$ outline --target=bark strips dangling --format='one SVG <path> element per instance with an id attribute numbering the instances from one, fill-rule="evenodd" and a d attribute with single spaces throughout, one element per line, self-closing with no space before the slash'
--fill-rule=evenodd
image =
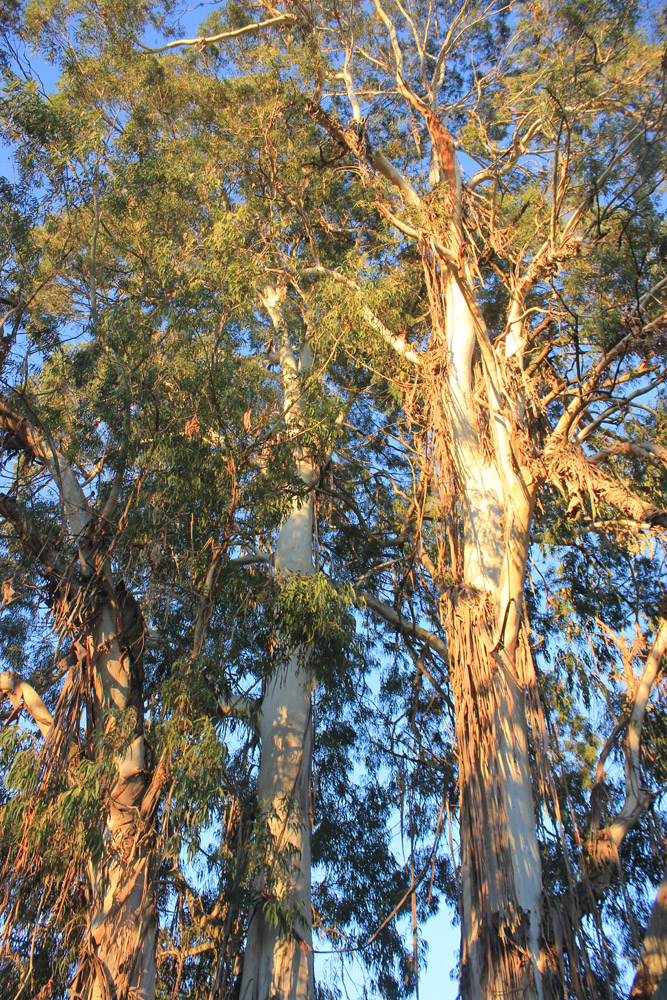
<path id="1" fill-rule="evenodd" d="M 13 526 L 25 553 L 35 560 L 48 585 L 55 628 L 69 644 L 69 671 L 52 717 L 35 691 L 18 677 L 5 674 L 0 681 L 0 688 L 13 702 L 15 713 L 23 706 L 44 735 L 44 774 L 63 768 L 66 775 L 78 761 L 81 724 L 85 726 L 86 753 L 96 746 L 113 755 L 112 778 L 100 802 L 101 859 L 87 865 L 88 890 L 87 929 L 70 994 L 82 1000 L 153 1000 L 155 993 L 156 951 L 158 920 L 153 850 L 155 816 L 166 777 L 166 767 L 159 765 L 152 774 L 146 769 L 143 721 L 143 654 L 144 628 L 140 609 L 122 581 L 114 581 L 107 553 L 106 522 L 92 512 L 74 470 L 35 427 L 1 402 L 0 411 L 6 446 L 21 450 L 49 472 L 59 492 L 66 538 L 75 546 L 74 558 L 40 540 L 38 533 L 12 499 L 3 496 L 0 512 Z"/>

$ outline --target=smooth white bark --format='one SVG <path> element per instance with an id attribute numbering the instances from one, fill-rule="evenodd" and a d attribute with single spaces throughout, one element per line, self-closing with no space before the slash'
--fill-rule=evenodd
<path id="1" fill-rule="evenodd" d="M 479 428 L 476 424 L 472 363 L 477 339 L 475 320 L 458 281 L 451 275 L 445 285 L 444 303 L 446 328 L 445 332 L 449 362 L 447 387 L 443 395 L 443 405 L 448 418 L 455 467 L 462 488 L 459 495 L 463 510 L 463 540 L 464 580 L 470 586 L 483 592 L 498 590 L 504 554 L 502 485 L 497 469 L 481 446 Z"/>
<path id="2" fill-rule="evenodd" d="M 642 946 L 640 961 L 630 994 L 630 1000 L 665 1000 L 667 993 L 667 871 L 658 890 L 649 920 Z"/>
<path id="3" fill-rule="evenodd" d="M 312 744 L 311 676 L 308 666 L 308 648 L 290 649 L 284 664 L 279 664 L 267 683 L 259 717 L 260 763 L 257 786 L 260 822 L 268 827 L 269 845 L 264 861 L 265 871 L 258 886 L 263 896 L 251 916 L 240 993 L 241 1000 L 312 1000 L 314 993 L 311 899 L 311 832 L 310 799 Z M 298 431 L 302 423 L 299 372 L 308 369 L 313 355 L 305 344 L 298 359 L 290 343 L 281 305 L 285 293 L 267 284 L 260 297 L 274 324 L 282 373 L 285 421 L 288 431 Z M 293 499 L 290 513 L 281 526 L 274 559 L 275 571 L 285 578 L 297 574 L 306 578 L 313 574 L 313 495 L 309 492 L 306 497 Z M 294 458 L 299 476 L 306 487 L 313 487 L 317 471 L 295 442 Z M 280 918 L 271 922 L 266 916 L 271 912 Z"/>

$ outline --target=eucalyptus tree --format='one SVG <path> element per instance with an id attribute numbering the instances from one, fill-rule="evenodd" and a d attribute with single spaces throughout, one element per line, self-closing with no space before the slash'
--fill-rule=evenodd
<path id="1" fill-rule="evenodd" d="M 283 28 L 286 52 L 299 47 L 291 68 L 310 90 L 303 116 L 323 131 L 322 162 L 340 154 L 365 182 L 368 201 L 362 225 L 395 233 L 391 252 L 349 254 L 334 268 L 303 260 L 301 272 L 346 288 L 349 306 L 414 372 L 421 385 L 433 480 L 443 526 L 440 545 L 419 550 L 424 572 L 438 592 L 455 712 L 459 762 L 462 887 L 461 991 L 472 998 L 517 992 L 529 997 L 557 992 L 564 976 L 580 991 L 577 907 L 544 910 L 526 714 L 542 774 L 541 795 L 555 802 L 523 596 L 536 505 L 559 491 L 588 530 L 606 533 L 626 552 L 639 532 L 662 539 L 666 520 L 661 479 L 633 482 L 618 457 L 664 462 L 660 420 L 644 417 L 643 398 L 653 399 L 664 379 L 664 226 L 655 194 L 664 178 L 664 32 L 659 13 L 625 3 L 614 6 L 452 4 L 445 8 L 376 2 L 372 5 L 286 6 L 297 25 Z M 585 874 L 613 859 L 651 800 L 641 791 L 639 745 L 646 695 L 656 679 L 664 651 L 664 629 L 656 606 L 641 625 L 656 632 L 640 683 L 630 678 L 628 730 L 625 746 L 626 793 L 588 850 Z M 367 302 L 371 287 L 408 280 L 399 263 L 397 240 L 411 241 L 419 256 L 426 320 L 396 328 Z M 406 400 L 406 415 L 415 421 L 414 396 Z M 569 901 L 579 892 L 573 873 Z"/>
<path id="2" fill-rule="evenodd" d="M 319 663 L 322 645 L 344 651 L 355 631 L 346 597 L 313 579 L 314 488 L 358 391 L 346 386 L 346 400 L 322 394 L 326 369 L 313 363 L 307 289 L 299 288 L 293 272 L 301 239 L 279 214 L 309 186 L 298 182 L 313 136 L 281 150 L 271 86 L 263 95 L 258 78 L 216 76 L 216 52 L 165 59 L 125 51 L 101 10 L 79 20 L 73 6 L 70 25 L 79 35 L 64 51 L 64 75 L 54 96 L 8 73 L 7 129 L 21 150 L 22 177 L 36 200 L 28 235 L 38 248 L 36 275 L 17 267 L 6 282 L 21 303 L 14 334 L 30 338 L 36 370 L 22 388 L 6 379 L 6 419 L 28 434 L 14 472 L 15 436 L 6 440 L 15 486 L 6 502 L 7 568 L 30 563 L 47 573 L 46 604 L 57 594 L 59 640 L 71 650 L 92 649 L 88 674 L 75 655 L 54 712 L 48 710 L 69 660 L 48 677 L 4 675 L 4 693 L 44 731 L 46 776 L 32 795 L 23 772 L 9 772 L 17 790 L 4 811 L 8 869 L 15 859 L 12 835 L 21 821 L 29 848 L 6 885 L 17 890 L 23 911 L 5 925 L 19 952 L 17 978 L 33 987 L 41 981 L 25 955 L 31 919 L 44 948 L 59 938 L 59 989 L 82 953 L 72 989 L 83 995 L 155 994 L 157 914 L 179 901 L 158 953 L 160 996 L 181 989 L 224 995 L 240 986 L 242 995 L 312 995 L 310 822 L 311 692 L 316 678 L 333 683 Z M 59 895 L 51 892 L 61 862 L 42 846 L 48 812 L 74 800 L 77 827 L 92 843 L 72 856 Z M 183 841 L 194 854 L 206 824 L 221 825 L 221 847 L 210 859 L 221 885 L 198 893 L 179 861 Z M 403 881 L 380 821 L 388 806 L 376 797 L 368 851 L 384 861 L 374 887 L 404 895 Z M 126 704 L 95 703 L 96 652 L 109 646 L 132 699 Z M 392 961 L 403 952 L 396 934 L 380 928 L 376 960 L 390 986 Z M 57 538 L 55 564 L 35 533 L 37 488 L 42 489 L 44 532 Z M 48 494 L 60 475 L 70 493 L 62 496 L 68 532 Z M 55 53 L 67 20 L 60 10 L 45 27 Z M 28 582 L 11 596 L 10 631 L 30 593 Z M 258 603 L 270 617 L 272 602 L 279 617 L 275 636 L 257 621 Z M 234 757 L 220 740 L 231 725 L 243 736 Z M 112 626 L 131 608 L 133 644 Z M 46 894 L 26 876 L 28 863 L 48 878 Z M 260 740 L 257 789 L 247 776 Z M 136 716 L 136 740 L 124 749 L 124 730 Z M 135 798 L 116 816 L 125 782 Z M 240 937 L 249 918 L 249 944 L 242 964 Z M 64 747 L 57 762 L 48 757 L 52 744 Z M 31 460 L 48 475 L 34 479 Z M 48 442 L 57 438 L 59 449 L 49 458 Z M 259 309 L 272 317 L 267 334 Z M 251 620 L 256 634 L 237 633 Z M 240 569 L 253 589 L 244 595 Z M 271 182 L 278 161 L 281 184 Z M 93 878 L 86 888 L 86 860 Z"/>
<path id="3" fill-rule="evenodd" d="M 163 103 L 145 101 L 146 82 L 119 60 L 112 73 L 81 51 L 52 97 L 8 69 L 4 125 L 17 146 L 20 183 L 32 194 L 31 216 L 17 210 L 17 187 L 6 186 L 4 211 L 9 252 L 2 293 L 12 308 L 4 355 L 3 400 L 5 627 L 13 669 L 2 674 L 2 693 L 41 730 L 43 749 L 23 730 L 9 732 L 5 750 L 25 748 L 7 768 L 8 795 L 3 807 L 3 893 L 7 991 L 71 988 L 76 996 L 155 996 L 159 866 L 173 894 L 188 886 L 179 863 L 183 839 L 196 852 L 200 837 L 213 821 L 223 825 L 218 870 L 242 882 L 243 863 L 233 856 L 240 816 L 251 798 L 242 774 L 235 783 L 219 730 L 220 708 L 200 672 L 221 569 L 233 550 L 260 531 L 261 509 L 275 509 L 275 496 L 248 463 L 255 446 L 243 418 L 254 408 L 270 424 L 273 404 L 262 368 L 249 362 L 239 374 L 238 333 L 244 317 L 242 297 L 227 295 L 224 305 L 205 279 L 211 263 L 202 247 L 213 214 L 211 179 L 192 181 L 184 153 L 199 155 L 182 120 L 177 137 L 171 127 L 181 97 L 177 74 L 162 78 Z M 229 955 L 243 927 L 243 904 L 220 884 L 201 949 L 218 958 L 223 990 L 238 973 Z M 193 754 L 208 778 L 192 782 Z M 193 913 L 185 938 L 202 933 Z M 50 614 L 57 642 L 44 641 Z M 251 530 L 243 524 L 249 507 L 254 515 Z M 43 962 L 52 948 L 50 976 Z M 203 800 L 191 801 L 196 786 Z"/>
<path id="4" fill-rule="evenodd" d="M 460 989 L 464 996 L 560 994 L 564 983 L 580 997 L 613 988 L 615 971 L 598 910 L 621 891 L 610 883 L 654 797 L 641 784 L 662 774 L 641 752 L 642 735 L 658 746 L 662 732 L 646 706 L 659 676 L 666 634 L 660 614 L 659 552 L 664 526 L 664 424 L 659 396 L 664 358 L 664 224 L 655 197 L 664 142 L 662 28 L 633 7 L 453 4 L 439 9 L 377 2 L 372 5 L 219 6 L 197 39 L 168 41 L 160 57 L 141 46 L 144 11 L 128 6 L 70 8 L 81 35 L 66 47 L 70 102 L 113 130 L 114 156 L 104 150 L 71 176 L 86 208 L 34 231 L 61 255 L 48 274 L 45 316 L 56 316 L 69 295 L 89 315 L 92 341 L 115 373 L 111 398 L 129 399 L 141 376 L 154 402 L 130 410 L 136 441 L 124 459 L 121 425 L 108 416 L 83 441 L 92 467 L 110 427 L 124 484 L 137 498 L 115 548 L 136 537 L 130 562 L 156 619 L 189 635 L 190 662 L 203 667 L 227 716 L 242 715 L 246 761 L 259 731 L 259 795 L 248 874 L 234 873 L 252 910 L 241 988 L 246 996 L 310 996 L 309 822 L 310 696 L 323 615 L 312 629 L 312 607 L 331 608 L 332 594 L 312 573 L 313 560 L 326 559 L 379 619 L 405 634 L 416 673 L 411 690 L 398 694 L 399 670 L 384 685 L 386 698 L 401 698 L 411 732 L 431 731 L 441 742 L 450 705 L 458 744 L 461 948 Z M 568 554 L 549 592 L 523 595 L 532 540 L 583 556 L 587 571 L 603 556 L 620 597 L 612 618 L 604 597 L 575 601 L 578 562 Z M 591 662 L 612 729 L 599 754 L 592 795 L 561 773 L 571 759 L 582 772 L 593 743 L 574 751 Z M 241 617 L 260 629 L 255 610 L 280 609 L 258 668 L 248 660 L 258 635 L 235 635 L 223 660 L 224 594 L 239 594 L 238 569 L 260 588 Z M 215 911 L 220 944 L 212 990 L 237 981 L 241 964 L 230 957 L 246 924 L 238 896 Z M 336 471 L 353 415 L 377 454 L 389 459 L 388 434 L 396 433 L 399 469 Z M 16 88 L 32 126 L 21 126 L 29 157 L 62 149 L 49 104 L 36 108 L 29 88 Z M 217 954 L 202 920 L 188 925 L 184 949 L 175 945 L 173 990 L 203 983 L 194 953 Z M 558 654 L 539 687 L 525 601 Z M 451 767 L 441 757 L 434 767 L 443 791 L 423 793 L 440 811 L 457 804 Z M 369 429 L 371 399 L 405 412 L 402 427 Z M 183 517 L 187 464 L 195 454 L 201 518 Z M 413 973 L 418 966 L 415 847 L 411 874 L 393 909 L 413 902 Z M 201 705 L 202 689 L 171 650 L 168 669 Z M 621 745 L 626 785 L 607 790 L 606 763 Z M 653 983 L 661 970 L 653 920 L 642 952 Z M 66 11 L 58 6 L 44 21 L 44 39 L 57 48 Z M 549 707 L 573 741 L 566 752 L 549 745 Z M 63 353 L 45 377 L 30 383 L 27 401 L 35 412 L 46 412 L 32 387 L 53 380 Z M 164 677 L 154 688 L 177 713 L 184 705 Z M 113 42 L 95 65 L 90 24 Z M 656 634 L 640 678 L 633 673 L 650 625 Z M 609 650 L 599 653 L 604 637 L 618 649 L 627 689 Z M 590 638 L 594 652 L 588 663 L 573 637 Z M 441 865 L 441 885 L 454 896 L 458 884 Z M 190 380 L 186 399 L 177 372 L 185 357 Z M 328 498 L 331 530 L 313 514 Z M 322 859 L 337 833 L 323 823 Z M 79 426 L 71 435 L 70 468 L 82 437 Z M 426 820 L 437 841 L 442 826 L 439 814 Z M 73 427 L 56 406 L 52 427 Z M 577 685 L 575 698 L 563 692 L 563 673 Z M 164 513 L 148 531 L 149 504 Z M 436 693 L 424 706 L 422 681 Z"/>

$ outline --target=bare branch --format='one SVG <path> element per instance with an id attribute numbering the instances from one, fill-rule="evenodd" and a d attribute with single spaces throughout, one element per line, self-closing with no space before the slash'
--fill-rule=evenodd
<path id="1" fill-rule="evenodd" d="M 448 661 L 447 644 L 438 636 L 406 618 L 377 597 L 355 586 L 355 595 L 374 613 L 399 630 L 424 642 L 444 660 Z"/>
<path id="2" fill-rule="evenodd" d="M 650 299 L 655 297 L 657 293 L 667 286 L 667 276 L 659 281 L 640 298 L 639 303 L 640 308 L 644 308 L 648 303 Z"/>
<path id="3" fill-rule="evenodd" d="M 100 516 L 103 521 L 107 521 L 111 518 L 119 500 L 125 472 L 131 431 L 131 396 L 128 382 L 123 368 L 115 351 L 107 346 L 106 350 L 112 357 L 119 374 L 119 377 L 124 389 L 123 424 L 123 436 L 117 468 L 109 495 Z"/>
<path id="4" fill-rule="evenodd" d="M 386 28 L 389 35 L 393 51 L 397 76 L 403 77 L 403 59 L 394 24 L 388 16 L 380 4 L 379 0 L 374 0 L 376 9 L 379 16 Z"/>
<path id="5" fill-rule="evenodd" d="M 386 205 L 382 203 L 378 203 L 378 209 L 381 215 L 401 232 L 408 236 L 417 240 L 422 240 L 426 237 L 440 257 L 449 263 L 458 267 L 459 263 L 459 258 L 453 253 L 432 237 L 428 231 L 416 229 L 394 215 Z"/>
<path id="6" fill-rule="evenodd" d="M 603 462 L 608 458 L 614 456 L 634 457 L 653 462 L 667 464 L 667 447 L 647 442 L 639 442 L 623 441 L 599 451 L 587 459 L 592 463 L 597 465 Z"/>
<path id="7" fill-rule="evenodd" d="M 352 153 L 357 158 L 359 153 L 359 145 L 357 136 L 353 135 L 352 131 L 344 128 L 339 121 L 322 108 L 319 104 L 311 100 L 306 103 L 306 111 L 338 145 Z M 421 199 L 409 182 L 387 159 L 381 151 L 372 151 L 371 158 L 373 167 L 396 187 L 401 193 L 409 204 L 416 208 L 421 205 Z M 356 115 L 354 103 L 352 112 Z"/>
<path id="8" fill-rule="evenodd" d="M 269 27 L 294 24 L 298 21 L 294 15 L 284 14 L 259 22 L 250 24 L 237 29 L 219 33 L 211 36 L 202 36 L 194 38 L 175 40 L 157 48 L 149 47 L 138 41 L 139 46 L 143 51 L 153 54 L 158 54 L 178 47 L 189 46 L 202 46 L 256 32 Z"/>
<path id="9" fill-rule="evenodd" d="M 626 791 L 624 803 L 607 830 L 607 834 L 617 851 L 625 836 L 636 824 L 643 813 L 653 800 L 653 796 L 641 787 L 641 732 L 650 693 L 658 675 L 667 647 L 667 619 L 662 618 L 635 692 L 625 742 L 625 775 Z"/>
<path id="10" fill-rule="evenodd" d="M 266 553 L 253 553 L 230 559 L 227 563 L 227 567 L 240 567 L 259 564 L 272 565 L 273 558 L 272 554 Z"/>
<path id="11" fill-rule="evenodd" d="M 542 121 L 538 119 L 530 125 L 523 136 L 520 134 L 518 126 L 511 146 L 505 150 L 498 153 L 498 157 L 494 165 L 483 168 L 470 177 L 466 184 L 466 188 L 471 191 L 488 180 L 494 180 L 506 176 L 517 164 L 526 151 L 526 144 L 530 141 L 543 125 Z"/>
<path id="12" fill-rule="evenodd" d="M 625 409 L 629 407 L 630 402 L 641 396 L 651 392 L 667 379 L 667 372 L 665 374 L 654 378 L 652 382 L 648 385 L 641 386 L 632 393 L 616 401 L 596 417 L 584 428 L 580 431 L 575 440 L 580 444 L 584 442 L 598 427 L 621 409 Z M 563 419 L 561 416 L 558 427 L 554 433 L 554 437 L 557 433 Z"/>
<path id="13" fill-rule="evenodd" d="M 418 208 L 421 204 L 421 199 L 409 182 L 386 158 L 382 152 L 374 150 L 372 159 L 374 167 L 399 190 L 409 204 Z"/>

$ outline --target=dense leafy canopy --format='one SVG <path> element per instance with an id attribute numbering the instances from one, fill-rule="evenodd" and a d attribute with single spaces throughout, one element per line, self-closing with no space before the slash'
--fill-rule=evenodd
<path id="1" fill-rule="evenodd" d="M 454 614 L 502 588 L 471 582 L 470 487 L 446 384 L 457 364 L 445 334 L 456 280 L 477 324 L 466 405 L 486 462 L 507 431 L 506 472 L 528 484 L 530 504 L 520 583 L 498 614 L 469 612 L 490 651 L 519 649 L 543 897 L 541 933 L 546 995 L 625 996 L 643 955 L 645 927 L 665 869 L 664 765 L 665 532 L 667 528 L 665 22 L 660 10 L 629 3 L 356 3 L 215 3 L 194 44 L 182 44 L 177 8 L 129 2 L 15 3 L 2 9 L 2 129 L 12 156 L 11 174 L 0 180 L 0 343 L 2 652 L 6 724 L 0 738 L 0 994 L 63 997 L 93 980 L 98 886 L 141 857 L 144 898 L 156 896 L 158 997 L 238 997 L 247 935 L 257 910 L 269 926 L 309 945 L 290 883 L 301 859 L 281 844 L 258 788 L 263 700 L 297 662 L 312 681 L 310 815 L 284 822 L 312 824 L 314 948 L 341 957 L 337 975 L 318 985 L 319 996 L 340 995 L 347 969 L 361 963 L 368 995 L 391 998 L 414 993 L 426 951 L 420 929 L 442 902 L 459 920 L 464 909 L 467 817 L 466 738 Z M 313 497 L 312 575 L 273 570 L 279 532 Z M 131 848 L 110 848 L 119 776 L 138 738 L 145 753 L 132 781 L 143 783 Z M 129 694 L 122 703 L 105 688 L 100 622 L 112 607 Z M 500 534 L 513 554 L 511 504 L 476 522 L 477 545 L 490 552 Z M 92 513 L 80 532 L 66 486 L 73 478 Z M 58 70 L 54 89 L 41 85 L 38 59 Z"/>

